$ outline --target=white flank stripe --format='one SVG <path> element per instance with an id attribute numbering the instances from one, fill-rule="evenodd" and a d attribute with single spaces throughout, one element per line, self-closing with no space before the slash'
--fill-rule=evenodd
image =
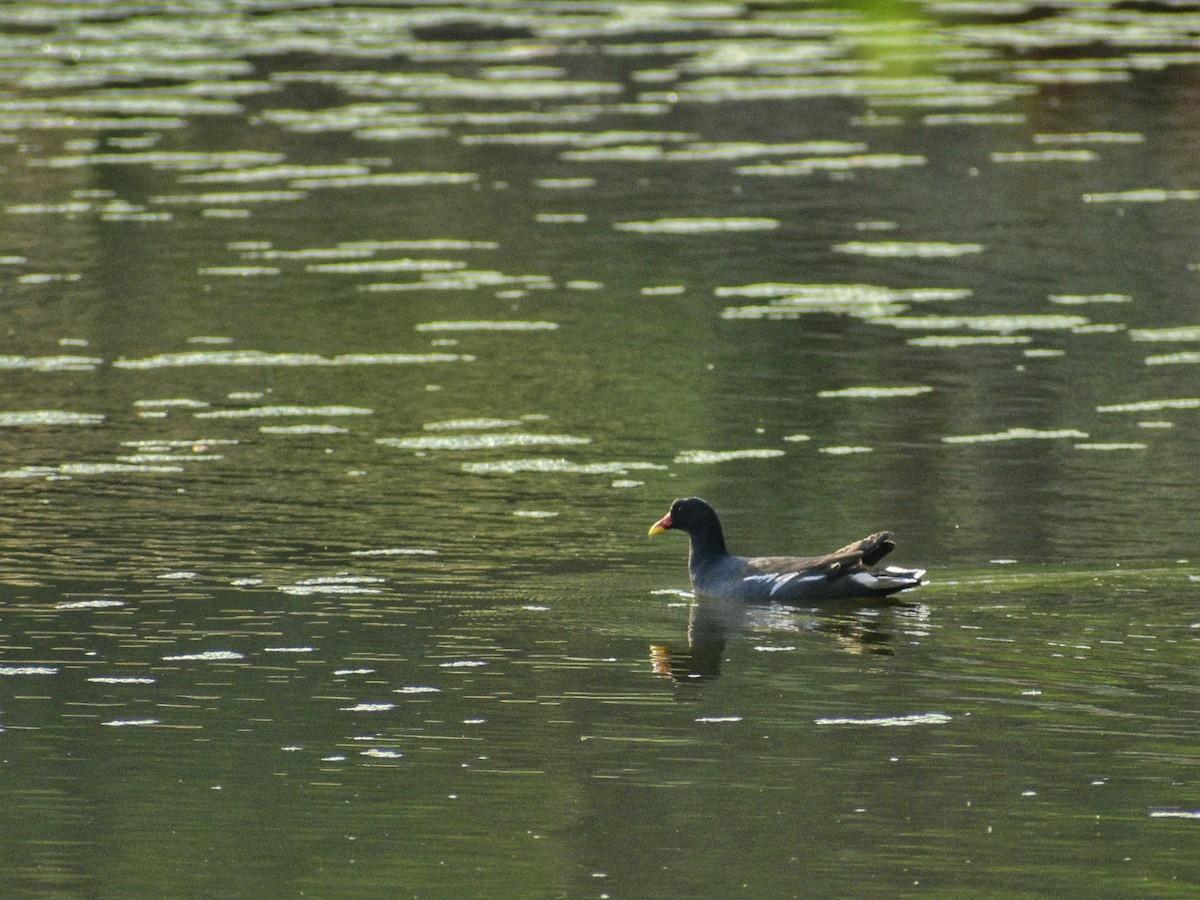
<path id="1" fill-rule="evenodd" d="M 791 581 L 796 578 L 798 573 L 788 573 L 788 574 L 776 577 L 774 586 L 771 589 L 770 594 L 773 596 L 783 587 Z"/>

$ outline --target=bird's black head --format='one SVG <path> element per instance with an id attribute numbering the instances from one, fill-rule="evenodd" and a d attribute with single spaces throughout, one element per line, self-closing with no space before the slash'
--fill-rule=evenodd
<path id="1" fill-rule="evenodd" d="M 711 505 L 698 497 L 675 499 L 667 515 L 651 526 L 649 533 L 652 537 L 670 529 L 679 529 L 691 534 L 702 533 L 715 527 L 719 529 L 718 517 Z"/>

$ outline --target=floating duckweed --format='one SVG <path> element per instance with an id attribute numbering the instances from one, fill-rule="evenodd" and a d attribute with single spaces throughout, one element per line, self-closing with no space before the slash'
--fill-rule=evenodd
<path id="1" fill-rule="evenodd" d="M 1026 121 L 1026 115 L 1017 113 L 936 113 L 922 117 L 922 124 L 930 126 L 953 126 L 957 125 L 978 126 L 1009 125 L 1024 125 Z"/>
<path id="2" fill-rule="evenodd" d="M 277 190 L 273 191 L 217 192 L 194 194 L 162 195 L 153 196 L 149 199 L 149 203 L 161 205 L 199 205 L 212 206 L 235 205 L 296 201 L 304 198 L 307 194 L 298 190 Z"/>
<path id="3" fill-rule="evenodd" d="M 373 557 L 396 556 L 400 555 L 409 556 L 429 556 L 438 555 L 438 550 L 419 548 L 382 548 L 380 549 L 375 549 L 351 551 L 349 556 L 364 557 Z"/>
<path id="4" fill-rule="evenodd" d="M 310 264 L 305 266 L 305 271 L 317 273 L 356 274 L 388 272 L 443 272 L 466 268 L 466 262 L 451 260 L 402 258 L 393 260 L 365 260 L 345 262 Z"/>
<path id="5" fill-rule="evenodd" d="M 1096 406 L 1097 411 L 1102 413 L 1117 412 L 1136 412 L 1159 411 L 1171 409 L 1191 409 L 1200 408 L 1200 398 L 1174 398 L 1170 399 L 1151 400 L 1119 404 Z"/>
<path id="6" fill-rule="evenodd" d="M 1046 66 L 1022 69 L 1014 73 L 1014 77 L 1020 81 L 1038 84 L 1090 84 L 1129 81 L 1132 77 L 1128 71 L 1108 69 L 1097 66 L 1073 68 L 1059 68 Z"/>
<path id="7" fill-rule="evenodd" d="M 41 203 L 15 204 L 5 207 L 5 212 L 11 215 L 27 215 L 60 214 L 71 216 L 78 215 L 92 211 L 95 207 L 92 203 L 84 201 L 70 201 L 59 203 Z"/>
<path id="8" fill-rule="evenodd" d="M 26 273 L 17 278 L 18 284 L 35 285 L 39 285 L 66 282 L 76 282 L 82 280 L 82 275 L 75 273 Z"/>
<path id="9" fill-rule="evenodd" d="M 529 321 L 507 320 L 497 321 L 475 320 L 462 320 L 458 321 L 439 321 L 420 323 L 414 326 L 415 330 L 423 332 L 464 331 L 538 331 L 555 330 L 560 327 L 557 323 L 545 321 Z"/>
<path id="10" fill-rule="evenodd" d="M 866 143 L 828 140 L 790 143 L 730 142 L 704 143 L 693 143 L 684 148 L 668 151 L 664 159 L 689 161 L 714 160 L 718 161 L 785 155 L 801 155 L 825 157 L 840 154 L 846 155 L 861 154 L 867 150 Z"/>
<path id="11" fill-rule="evenodd" d="M 327 259 L 363 259 L 369 257 L 373 251 L 342 247 L 328 248 L 309 248 L 297 250 L 284 250 L 274 249 L 269 247 L 229 247 L 239 251 L 242 259 L 260 261 Z"/>
<path id="12" fill-rule="evenodd" d="M 303 165 L 273 165 L 242 169 L 229 169 L 182 176 L 178 179 L 180 183 L 189 184 L 230 183 L 242 184 L 276 180 L 289 180 L 303 178 L 331 178 L 369 175 L 370 171 L 366 166 L 358 165 L 307 166 Z"/>
<path id="13" fill-rule="evenodd" d="M 1030 314 L 1007 316 L 898 316 L 874 318 L 870 320 L 873 324 L 882 324 L 904 329 L 944 330 L 965 329 L 980 331 L 993 331 L 1005 334 L 1030 330 L 1068 330 L 1087 325 L 1089 320 L 1079 316 Z"/>
<path id="14" fill-rule="evenodd" d="M 281 586 L 280 591 L 286 594 L 296 596 L 341 595 L 376 595 L 382 592 L 380 588 L 373 586 L 384 583 L 385 579 L 373 576 L 342 575 L 322 576 L 304 579 L 293 585 Z"/>
<path id="15" fill-rule="evenodd" d="M 379 759 L 399 759 L 403 758 L 404 754 L 398 750 L 386 748 L 371 748 L 361 752 L 361 756 Z"/>
<path id="16" fill-rule="evenodd" d="M 1172 190 L 1157 188 L 1147 188 L 1142 189 L 1114 192 L 1093 193 L 1083 194 L 1083 201 L 1090 204 L 1107 203 L 1159 203 L 1171 201 L 1193 201 L 1200 200 L 1200 190 Z"/>
<path id="17" fill-rule="evenodd" d="M 757 298 L 785 297 L 787 302 L 796 306 L 810 303 L 823 305 L 828 304 L 848 305 L 887 302 L 923 302 L 956 300 L 971 296 L 970 289 L 916 288 L 896 289 L 873 285 L 853 284 L 821 284 L 761 283 L 735 287 L 717 287 L 714 292 L 717 297 L 738 296 Z"/>
<path id="18" fill-rule="evenodd" d="M 395 704 L 384 702 L 361 702 L 351 706 L 341 707 L 338 710 L 349 712 L 384 712 L 389 711 L 395 708 Z"/>
<path id="19" fill-rule="evenodd" d="M 1171 819 L 1200 820 L 1200 810 L 1185 810 L 1163 809 L 1158 809 L 1149 811 L 1149 817 L 1156 819 Z"/>
<path id="20" fill-rule="evenodd" d="M 679 132 L 604 131 L 600 132 L 578 131 L 557 132 L 528 132 L 462 135 L 459 140 L 466 145 L 517 145 L 593 147 L 620 144 L 678 143 L 693 140 L 697 135 Z"/>
<path id="21" fill-rule="evenodd" d="M 971 243 L 958 244 L 943 242 L 907 242 L 889 241 L 887 242 L 847 242 L 833 245 L 832 249 L 837 252 L 875 257 L 928 258 L 949 258 L 984 252 L 983 244 Z"/>
<path id="22" fill-rule="evenodd" d="M 174 440 L 165 440 L 153 439 L 122 441 L 120 445 L 140 449 L 150 452 L 166 452 L 176 449 L 189 450 L 193 452 L 202 452 L 212 446 L 236 446 L 241 442 L 237 439 L 217 438 L 198 438 L 194 439 Z M 205 407 L 210 404 L 199 404 Z"/>
<path id="23" fill-rule="evenodd" d="M 416 126 L 378 126 L 362 128 L 354 128 L 353 133 L 354 137 L 363 140 L 374 140 L 390 142 L 448 137 L 451 133 L 450 129 L 442 127 Z M 326 129 L 320 126 L 306 128 L 302 125 L 292 124 L 288 130 L 297 131 L 318 131 Z"/>
<path id="24" fill-rule="evenodd" d="M 629 146 L 604 147 L 565 151 L 560 154 L 562 160 L 576 162 L 655 162 L 665 159 L 665 151 L 657 145 L 637 145 Z"/>
<path id="25" fill-rule="evenodd" d="M 225 459 L 222 454 L 209 454 L 193 453 L 185 455 L 181 455 L 168 452 L 157 453 L 151 452 L 143 452 L 130 455 L 116 457 L 118 463 L 127 463 L 139 466 L 148 464 L 173 463 L 180 461 L 194 462 L 199 461 L 213 461 Z"/>
<path id="26" fill-rule="evenodd" d="M 576 445 L 592 443 L 590 438 L 556 434 L 496 433 L 455 435 L 443 437 L 426 436 L 402 438 L 378 438 L 376 442 L 381 445 L 413 450 L 471 450 L 503 448 L 521 446 L 560 445 Z"/>
<path id="27" fill-rule="evenodd" d="M 1064 305 L 1079 305 L 1103 303 L 1124 303 L 1131 302 L 1133 297 L 1123 294 L 1107 293 L 1094 295 L 1049 295 L 1048 300 L 1053 303 Z"/>
<path id="28" fill-rule="evenodd" d="M 268 353 L 252 350 L 238 351 L 196 351 L 166 354 L 140 359 L 118 359 L 112 363 L 113 367 L 127 369 L 151 369 L 192 366 L 321 366 L 396 365 L 422 364 L 463 361 L 473 361 L 474 357 L 456 354 L 437 353 L 417 354 L 346 354 L 333 357 L 299 353 Z"/>
<path id="29" fill-rule="evenodd" d="M 613 223 L 616 230 L 643 234 L 669 234 L 686 235 L 771 230 L 778 228 L 780 224 L 779 220 L 768 218 L 664 218 L 651 221 L 634 221 Z"/>
<path id="30" fill-rule="evenodd" d="M 1143 134 L 1135 132 L 1084 132 L 1080 133 L 1049 133 L 1035 134 L 1033 140 L 1035 144 L 1071 144 L 1088 143 L 1121 144 L 1144 143 L 1146 139 Z"/>
<path id="31" fill-rule="evenodd" d="M 535 221 L 541 224 L 579 224 L 586 223 L 590 217 L 585 213 L 539 213 L 535 215 Z"/>
<path id="32" fill-rule="evenodd" d="M 1084 432 L 1073 429 L 1047 430 L 1042 430 L 1020 427 L 1014 427 L 1001 432 L 985 434 L 946 436 L 941 439 L 946 443 L 985 443 L 1005 441 L 1020 440 L 1085 439 L 1090 435 Z"/>
<path id="33" fill-rule="evenodd" d="M 139 207 L 132 207 L 119 204 L 110 204 L 100 209 L 100 217 L 102 221 L 117 222 L 136 222 L 140 223 L 167 222 L 173 220 L 173 215 L 168 212 L 157 212 L 153 213 L 144 211 Z"/>
<path id="34" fill-rule="evenodd" d="M 112 463 L 68 463 L 55 466 L 28 466 L 0 472 L 0 478 L 11 479 L 33 479 L 40 478 L 48 480 L 69 479 L 74 477 L 116 474 L 145 474 L 149 473 L 174 474 L 183 472 L 184 468 L 174 465 L 157 465 L 136 463 L 114 462 Z"/>
<path id="35" fill-rule="evenodd" d="M 110 132 L 117 131 L 168 130 L 185 128 L 188 124 L 186 119 L 173 116 L 142 116 L 132 115 L 125 117 L 60 115 L 56 114 L 19 114 L 0 112 L 0 129 L 43 130 L 61 130 L 66 129 Z"/>
<path id="36" fill-rule="evenodd" d="M 551 178 L 535 179 L 534 186 L 550 190 L 580 190 L 594 187 L 597 183 L 595 178 L 587 177 L 578 177 L 576 178 Z"/>
<path id="37" fill-rule="evenodd" d="M 207 152 L 192 152 L 148 151 L 128 153 L 97 153 L 69 156 L 50 157 L 44 164 L 50 168 L 77 168 L 99 165 L 147 165 L 159 169 L 194 170 L 199 169 L 243 169 L 249 166 L 275 165 L 284 162 L 285 156 L 280 153 L 252 151 Z"/>
<path id="38" fill-rule="evenodd" d="M 430 239 L 392 240 L 370 240 L 342 242 L 337 245 L 338 250 L 373 253 L 384 251 L 399 251 L 420 250 L 442 252 L 447 251 L 492 250 L 498 249 L 499 243 L 492 241 L 472 240 L 452 238 L 434 238 Z"/>
<path id="39" fill-rule="evenodd" d="M 947 302 L 971 297 L 971 290 L 965 289 L 922 288 L 895 289 L 872 285 L 839 284 L 827 285 L 809 285 L 782 283 L 763 283 L 734 287 L 718 287 L 715 292 L 718 297 L 739 296 L 758 298 L 772 298 L 769 304 L 728 307 L 721 312 L 722 319 L 774 319 L 795 318 L 803 314 L 822 313 L 846 314 L 862 319 L 903 313 L 910 303 Z"/>
<path id="40" fill-rule="evenodd" d="M 747 449 L 727 451 L 688 450 L 679 452 L 672 461 L 677 464 L 713 464 L 742 459 L 763 459 L 780 457 L 785 455 L 784 451 L 779 449 Z"/>
<path id="41" fill-rule="evenodd" d="M 500 81 L 454 77 L 443 73 L 392 73 L 375 76 L 375 80 L 378 86 L 392 90 L 402 98 L 457 98 L 480 102 L 491 101 L 548 101 L 622 94 L 625 88 L 620 83 L 576 81 L 562 79 L 548 80 L 542 78 Z"/>
<path id="42" fill-rule="evenodd" d="M 829 455 L 839 456 L 848 455 L 864 454 L 873 452 L 873 448 L 865 446 L 856 446 L 845 445 L 841 446 L 830 446 L 818 448 L 818 452 Z"/>
<path id="43" fill-rule="evenodd" d="M 163 661 L 231 661 L 244 659 L 244 654 L 235 651 L 221 650 L 214 650 L 197 653 L 166 656 L 162 657 Z"/>
<path id="44" fill-rule="evenodd" d="M 717 103 L 731 101 L 801 100 L 828 97 L 860 97 L 880 104 L 938 106 L 987 106 L 997 104 L 1031 92 L 1032 86 L 979 82 L 956 82 L 946 77 L 887 77 L 852 73 L 845 75 L 715 77 L 701 78 L 684 85 L 674 85 L 669 92 L 644 92 L 639 99 L 650 101 Z"/>
<path id="45" fill-rule="evenodd" d="M 41 372 L 78 371 L 92 371 L 98 366 L 103 364 L 104 360 L 90 357 L 72 356 L 30 357 L 18 356 L 0 356 L 0 369 L 20 369 Z"/>
<path id="46" fill-rule="evenodd" d="M 422 427 L 426 430 L 436 431 L 447 430 L 466 430 L 502 428 L 517 426 L 523 424 L 521 419 L 480 418 L 446 420 L 428 423 Z"/>
<path id="47" fill-rule="evenodd" d="M 54 608 L 60 610 L 100 609 L 109 608 L 120 608 L 126 605 L 125 601 L 112 599 L 97 599 L 93 600 L 73 601 L 62 602 L 55 604 Z"/>
<path id="48" fill-rule="evenodd" d="M 1161 365 L 1186 364 L 1195 364 L 1200 363 L 1200 352 L 1182 352 L 1178 353 L 1147 357 L 1143 363 L 1148 366 Z"/>
<path id="49" fill-rule="evenodd" d="M 348 433 L 349 429 L 343 427 L 325 424 L 302 424 L 286 426 L 260 426 L 259 432 L 265 434 L 290 435 L 331 435 Z"/>
<path id="50" fill-rule="evenodd" d="M 364 587 L 352 584 L 316 584 L 312 585 L 291 585 L 279 587 L 280 592 L 291 596 L 360 595 L 377 595 L 381 593 L 381 589 Z"/>
<path id="51" fill-rule="evenodd" d="M 249 277 L 266 276 L 277 276 L 281 274 L 280 268 L 267 266 L 214 266 L 198 268 L 198 274 L 209 276 Z"/>
<path id="52" fill-rule="evenodd" d="M 405 173 L 374 173 L 366 175 L 296 179 L 290 182 L 291 187 L 301 190 L 325 188 L 388 187 L 396 187 L 473 184 L 478 181 L 478 175 L 474 173 L 403 172 Z"/>
<path id="53" fill-rule="evenodd" d="M 1100 156 L 1092 150 L 1041 150 L 1034 151 L 992 152 L 990 156 L 992 162 L 1001 163 L 1030 163 L 1053 162 L 1093 162 L 1099 160 Z"/>
<path id="54" fill-rule="evenodd" d="M 525 459 L 463 464 L 463 471 L 474 474 L 558 473 L 581 474 L 623 474 L 635 470 L 664 470 L 665 466 L 644 462 L 575 463 L 565 459 Z"/>
<path id="55" fill-rule="evenodd" d="M 932 392 L 934 388 L 927 386 L 914 386 L 880 387 L 862 386 L 833 390 L 825 390 L 818 392 L 818 397 L 825 398 L 879 399 L 895 397 L 910 397 Z"/>
<path id="56" fill-rule="evenodd" d="M 926 165 L 929 161 L 924 155 L 898 154 L 860 154 L 848 156 L 819 156 L 787 161 L 782 163 L 770 163 L 740 166 L 735 169 L 737 174 L 747 176 L 772 176 L 809 175 L 819 171 L 841 172 L 862 169 L 894 169 Z"/>
<path id="57" fill-rule="evenodd" d="M 214 410 L 194 413 L 194 418 L 205 419 L 231 419 L 302 416 L 328 416 L 332 417 L 372 415 L 375 411 L 368 408 L 332 405 L 328 406 L 281 406 L 267 406 L 238 409 Z"/>
<path id="58" fill-rule="evenodd" d="M 814 724 L 822 726 L 866 726 L 889 727 L 905 727 L 919 725 L 939 725 L 949 723 L 952 719 L 950 715 L 939 713 L 922 713 L 905 715 L 867 718 L 837 717 L 821 718 L 814 720 Z"/>
<path id="59" fill-rule="evenodd" d="M 84 425 L 89 426 L 101 424 L 104 420 L 105 416 L 101 414 L 72 412 L 53 410 L 34 410 L 35 411 L 0 412 L 0 427 L 53 426 L 76 425 Z"/>
<path id="60" fill-rule="evenodd" d="M 1195 326 L 1152 329 L 1131 329 L 1128 334 L 1132 340 L 1152 342 L 1156 341 L 1173 342 L 1183 342 L 1200 341 L 1200 325 Z"/>
<path id="61" fill-rule="evenodd" d="M 544 290 L 554 287 L 554 283 L 548 276 L 536 275 L 508 275 L 495 271 L 457 270 L 443 273 L 423 273 L 421 281 L 396 283 L 380 282 L 361 285 L 359 289 L 369 292 L 399 292 L 429 290 L 445 291 L 454 290 L 470 291 L 517 284 L 522 290 Z"/>

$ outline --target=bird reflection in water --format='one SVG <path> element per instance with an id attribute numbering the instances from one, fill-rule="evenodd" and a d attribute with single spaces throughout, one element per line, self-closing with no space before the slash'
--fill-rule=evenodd
<path id="1" fill-rule="evenodd" d="M 890 655 L 895 653 L 894 641 L 897 616 L 917 625 L 928 617 L 928 609 L 921 604 L 900 604 L 866 607 L 849 603 L 832 603 L 810 608 L 749 604 L 741 600 L 697 596 L 690 609 L 686 647 L 664 644 L 650 645 L 650 659 L 654 674 L 670 678 L 679 683 L 696 682 L 715 678 L 720 675 L 728 642 L 744 632 L 793 633 L 816 633 L 828 636 L 845 652 L 858 655 Z"/>

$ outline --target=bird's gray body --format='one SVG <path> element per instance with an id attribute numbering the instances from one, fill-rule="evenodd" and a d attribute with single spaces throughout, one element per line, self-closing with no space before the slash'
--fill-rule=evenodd
<path id="1" fill-rule="evenodd" d="M 652 534 L 674 528 L 686 531 L 689 537 L 689 575 L 694 593 L 702 596 L 758 603 L 778 602 L 786 604 L 859 599 L 880 599 L 920 585 L 924 570 L 891 566 L 880 568 L 875 565 L 895 547 L 891 532 L 878 532 L 823 556 L 807 557 L 742 557 L 727 552 L 719 520 L 711 506 L 697 497 L 674 501 L 670 512 L 651 529 Z"/>

